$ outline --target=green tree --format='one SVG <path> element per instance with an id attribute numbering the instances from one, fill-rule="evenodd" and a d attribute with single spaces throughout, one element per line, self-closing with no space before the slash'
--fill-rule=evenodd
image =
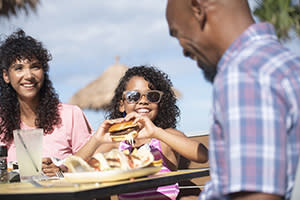
<path id="1" fill-rule="evenodd" d="M 291 39 L 290 33 L 293 31 L 297 34 L 298 37 L 300 37 L 300 5 L 299 7 L 300 2 L 299 0 L 299 3 L 295 3 L 295 1 L 287 0 L 255 0 L 258 4 L 253 13 L 254 15 L 258 17 L 260 21 L 267 21 L 271 23 L 275 26 L 276 32 L 280 40 L 283 41 L 290 39 Z"/>

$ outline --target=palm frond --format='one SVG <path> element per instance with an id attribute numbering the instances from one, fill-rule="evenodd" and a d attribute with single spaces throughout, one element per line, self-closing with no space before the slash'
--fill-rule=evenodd
<path id="1" fill-rule="evenodd" d="M 258 5 L 254 11 L 253 14 L 257 16 L 258 17 L 260 21 L 267 21 L 273 24 L 275 27 L 277 35 L 281 41 L 290 39 L 290 31 L 295 31 L 300 37 L 300 9 L 299 4 L 295 3 L 290 0 L 256 0 L 256 1 Z"/>
<path id="2" fill-rule="evenodd" d="M 19 11 L 24 11 L 26 15 L 27 14 L 28 14 L 30 10 L 36 11 L 36 8 L 40 1 L 38 0 L 0 0 L 0 17 L 3 16 L 9 18 L 14 15 L 15 16 L 19 15 Z"/>

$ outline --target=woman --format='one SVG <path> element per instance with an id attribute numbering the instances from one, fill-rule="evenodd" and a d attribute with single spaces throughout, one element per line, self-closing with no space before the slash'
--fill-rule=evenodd
<path id="1" fill-rule="evenodd" d="M 59 168 L 52 163 L 51 157 L 55 157 L 59 159 L 63 159 L 69 155 L 76 153 L 85 143 L 90 137 L 92 130 L 86 118 L 79 107 L 61 103 L 53 87 L 48 75 L 49 67 L 48 63 L 51 59 L 50 53 L 43 47 L 42 43 L 29 36 L 26 36 L 24 30 L 18 30 L 1 43 L 0 50 L 0 68 L 2 75 L 0 79 L 0 144 L 8 145 L 8 161 L 16 161 L 16 149 L 13 136 L 13 130 L 18 129 L 27 129 L 44 128 L 43 149 L 43 158 L 42 169 L 46 176 L 55 176 Z"/>

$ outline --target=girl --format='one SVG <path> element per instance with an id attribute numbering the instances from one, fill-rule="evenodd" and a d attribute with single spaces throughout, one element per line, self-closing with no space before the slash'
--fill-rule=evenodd
<path id="1" fill-rule="evenodd" d="M 123 150 L 127 148 L 132 148 L 127 142 L 113 143 L 106 143 L 111 141 L 108 132 L 108 128 L 113 124 L 122 121 L 127 121 L 132 119 L 139 124 L 140 128 L 138 136 L 135 140 L 134 147 L 138 148 L 148 144 L 156 160 L 163 159 L 163 167 L 161 171 L 166 172 L 177 169 L 179 160 L 179 154 L 191 160 L 198 162 L 206 162 L 208 159 L 207 150 L 205 146 L 188 138 L 181 132 L 175 129 L 179 114 L 179 110 L 176 104 L 176 99 L 173 91 L 171 82 L 166 74 L 153 67 L 139 66 L 130 68 L 121 79 L 115 93 L 111 103 L 108 108 L 108 116 L 109 120 L 105 120 L 98 129 L 96 133 L 90 141 L 89 147 L 85 146 L 79 153 L 81 157 L 86 158 L 92 154 L 96 149 L 96 152 L 104 152 L 116 148 Z M 160 187 L 145 191 L 118 195 L 120 199 L 141 199 L 145 196 L 149 199 L 175 199 L 179 192 L 178 185 L 173 185 Z M 97 150 L 97 144 L 101 144 Z"/>

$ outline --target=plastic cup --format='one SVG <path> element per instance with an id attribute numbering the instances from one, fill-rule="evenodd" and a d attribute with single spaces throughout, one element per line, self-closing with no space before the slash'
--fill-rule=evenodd
<path id="1" fill-rule="evenodd" d="M 21 181 L 25 181 L 31 178 L 41 176 L 42 172 L 41 170 L 42 160 L 43 135 L 43 129 L 33 129 L 29 130 L 14 130 L 13 132 L 14 138 L 14 142 L 16 146 L 16 152 L 19 170 L 20 176 Z"/>

